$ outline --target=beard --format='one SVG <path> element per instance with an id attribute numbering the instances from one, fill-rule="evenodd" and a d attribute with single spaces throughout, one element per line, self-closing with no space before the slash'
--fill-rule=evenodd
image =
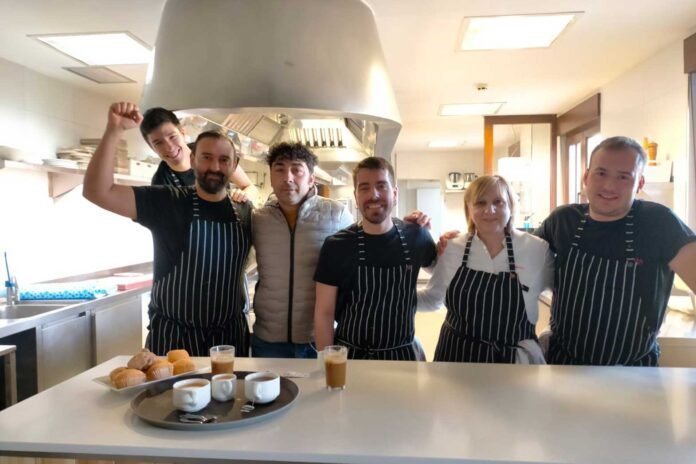
<path id="1" fill-rule="evenodd" d="M 377 225 L 382 223 L 390 217 L 392 209 L 392 205 L 386 204 L 380 204 L 384 209 L 368 209 L 366 204 L 362 209 L 361 207 L 361 212 L 363 219 L 373 224 Z"/>
<path id="2" fill-rule="evenodd" d="M 197 181 L 201 188 L 207 193 L 212 194 L 216 194 L 225 189 L 230 179 L 221 172 L 206 171 L 201 175 L 196 176 Z"/>

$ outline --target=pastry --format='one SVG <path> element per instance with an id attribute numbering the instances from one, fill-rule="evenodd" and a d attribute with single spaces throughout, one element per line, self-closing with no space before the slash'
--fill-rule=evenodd
<path id="1" fill-rule="evenodd" d="M 189 359 L 189 353 L 184 349 L 177 349 L 173 350 L 170 350 L 167 354 L 167 360 L 172 363 L 173 363 L 181 359 Z"/>
<path id="2" fill-rule="evenodd" d="M 173 363 L 173 371 L 174 375 L 177 375 L 196 370 L 196 366 L 194 362 L 189 358 L 184 359 L 179 359 Z"/>
<path id="3" fill-rule="evenodd" d="M 111 372 L 109 375 L 111 383 L 114 384 L 115 377 L 122 371 L 128 369 L 125 367 L 118 367 L 111 371 Z"/>
<path id="4" fill-rule="evenodd" d="M 127 364 L 128 368 L 138 369 L 144 371 L 146 371 L 158 358 L 155 354 L 144 348 L 142 351 L 134 356 L 129 360 Z"/>
<path id="5" fill-rule="evenodd" d="M 128 368 L 122 370 L 115 375 L 113 381 L 114 386 L 119 389 L 132 386 L 141 384 L 146 381 L 146 375 L 141 371 L 137 369 Z"/>
<path id="6" fill-rule="evenodd" d="M 154 363 L 147 369 L 146 376 L 148 381 L 164 379 L 172 376 L 174 368 L 173 369 L 173 364 L 165 360 L 159 360 Z"/>

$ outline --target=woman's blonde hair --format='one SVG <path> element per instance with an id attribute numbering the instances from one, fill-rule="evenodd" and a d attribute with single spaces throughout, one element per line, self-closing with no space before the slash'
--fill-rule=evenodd
<path id="1" fill-rule="evenodd" d="M 494 188 L 506 199 L 510 213 L 510 219 L 506 225 L 506 229 L 509 233 L 513 226 L 517 203 L 515 192 L 505 179 L 498 175 L 482 176 L 473 181 L 465 191 L 464 200 L 464 205 L 469 234 L 473 234 L 476 229 L 472 217 L 470 206 L 484 196 L 490 189 Z"/>

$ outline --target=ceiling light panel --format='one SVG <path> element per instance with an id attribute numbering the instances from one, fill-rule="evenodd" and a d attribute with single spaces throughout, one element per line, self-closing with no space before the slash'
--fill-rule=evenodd
<path id="1" fill-rule="evenodd" d="M 135 81 L 104 66 L 87 66 L 83 67 L 64 67 L 63 69 L 72 72 L 97 83 L 102 84 L 131 83 L 135 82 Z"/>
<path id="2" fill-rule="evenodd" d="M 151 58 L 152 51 L 150 47 L 128 32 L 111 32 L 109 33 L 61 34 L 45 35 L 33 35 L 32 37 L 81 62 L 88 65 L 115 65 L 149 63 Z"/>
<path id="3" fill-rule="evenodd" d="M 453 104 L 445 104 L 440 106 L 439 115 L 442 116 L 483 116 L 496 114 L 504 103 L 502 102 L 488 102 L 486 103 L 475 103 Z"/>
<path id="4" fill-rule="evenodd" d="M 463 22 L 460 49 L 465 51 L 476 50 L 509 49 L 538 48 L 549 47 L 553 42 L 579 13 L 572 12 L 568 13 L 529 15 L 473 17 L 465 18 Z"/>

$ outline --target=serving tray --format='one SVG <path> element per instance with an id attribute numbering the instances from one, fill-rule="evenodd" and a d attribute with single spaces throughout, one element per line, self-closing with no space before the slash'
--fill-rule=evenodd
<path id="1" fill-rule="evenodd" d="M 226 429 L 257 422 L 281 413 L 293 403 L 299 394 L 299 387 L 291 380 L 284 377 L 280 377 L 280 395 L 273 401 L 266 404 L 254 404 L 253 410 L 246 412 L 242 412 L 242 406 L 251 404 L 244 396 L 244 377 L 253 372 L 241 371 L 236 371 L 237 381 L 235 395 L 235 399 L 227 402 L 220 402 L 212 398 L 209 404 L 203 410 L 194 413 L 207 416 L 213 415 L 217 416 L 217 421 L 209 423 L 184 423 L 179 421 L 179 415 L 184 413 L 175 408 L 172 403 L 172 385 L 179 379 L 167 379 L 149 387 L 134 398 L 131 403 L 131 408 L 134 414 L 147 423 L 159 427 L 182 430 L 211 430 Z M 190 375 L 186 378 L 202 378 L 211 379 L 211 373 L 196 375 Z"/>

